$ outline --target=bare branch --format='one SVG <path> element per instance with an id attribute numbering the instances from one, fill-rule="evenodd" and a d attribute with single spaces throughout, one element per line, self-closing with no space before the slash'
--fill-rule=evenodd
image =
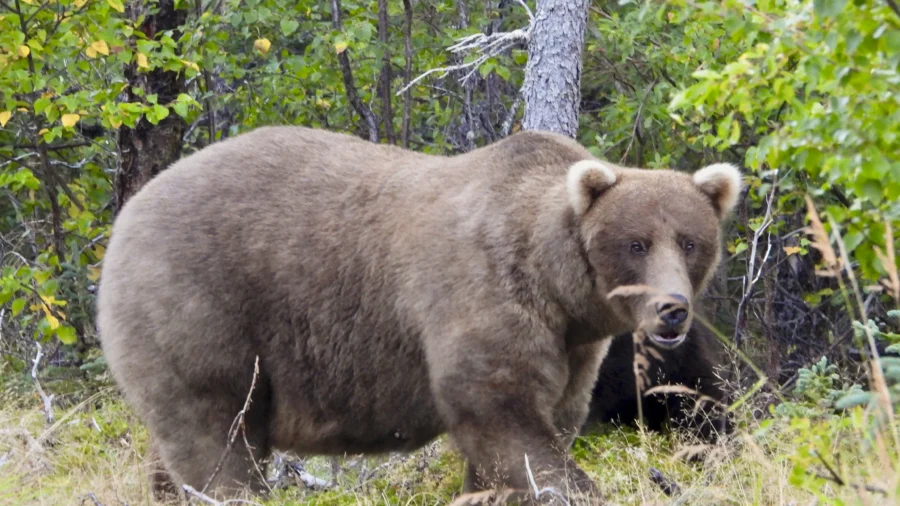
<path id="1" fill-rule="evenodd" d="M 528 14 L 530 21 L 528 26 L 508 32 L 499 32 L 488 35 L 481 33 L 474 34 L 458 39 L 456 44 L 447 49 L 455 55 L 478 54 L 477 58 L 467 63 L 462 63 L 445 67 L 430 69 L 413 80 L 397 92 L 397 96 L 402 93 L 429 75 L 441 72 L 441 78 L 454 71 L 469 71 L 458 80 L 464 84 L 478 69 L 481 65 L 489 59 L 503 53 L 521 43 L 527 43 L 530 39 L 535 19 L 531 10 L 523 0 L 516 1 L 523 6 Z"/>
<path id="2" fill-rule="evenodd" d="M 53 395 L 47 396 L 42 387 L 38 379 L 38 368 L 43 355 L 43 352 L 40 343 L 36 343 L 37 351 L 35 358 L 33 360 L 33 366 L 31 370 L 31 375 L 36 389 L 43 402 L 46 421 L 49 424 L 53 424 L 55 420 L 52 408 L 52 401 L 55 396 Z"/>
<path id="3" fill-rule="evenodd" d="M 252 399 L 252 395 L 256 387 L 257 380 L 259 375 L 259 357 L 256 355 L 251 385 L 243 406 L 234 419 L 229 432 L 229 437 L 225 449 L 220 457 L 214 470 L 205 484 L 202 490 L 196 493 L 201 495 L 206 491 L 214 479 L 220 471 L 226 457 L 231 450 L 236 439 L 239 431 L 244 433 L 244 440 L 246 444 L 246 434 L 244 421 L 246 413 L 248 412 Z M 251 452 L 251 460 L 255 462 Z"/>
<path id="4" fill-rule="evenodd" d="M 895 13 L 899 18 L 900 16 L 900 5 L 895 1 L 897 0 L 885 0 L 886 2 L 889 6 Z"/>
<path id="5" fill-rule="evenodd" d="M 762 236 L 773 222 L 772 215 L 772 211 L 775 199 L 774 199 L 778 186 L 779 180 L 777 179 L 773 182 L 771 191 L 766 200 L 767 205 L 766 212 L 761 225 L 755 232 L 752 241 L 747 273 L 743 278 L 743 294 L 738 306 L 736 316 L 734 342 L 741 343 L 741 327 L 743 310 L 745 305 L 752 295 L 754 286 L 758 281 L 763 273 L 763 269 L 771 253 L 772 245 L 769 234 L 768 246 L 760 264 L 758 270 L 756 270 L 757 251 L 759 242 Z"/>

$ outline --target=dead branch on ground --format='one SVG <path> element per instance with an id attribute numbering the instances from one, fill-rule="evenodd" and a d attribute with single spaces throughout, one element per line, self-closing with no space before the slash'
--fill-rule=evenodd
<path id="1" fill-rule="evenodd" d="M 256 506 L 262 506 L 261 504 L 251 501 L 236 499 L 232 499 L 224 501 L 219 501 L 195 489 L 188 484 L 183 485 L 183 489 L 190 497 L 195 498 L 206 504 L 209 504 L 213 506 L 226 506 L 230 504 L 244 504 Z"/>
<path id="2" fill-rule="evenodd" d="M 668 496 L 676 496 L 681 494 L 681 488 L 676 482 L 664 476 L 660 470 L 650 466 L 649 470 L 651 481 L 655 484 Z"/>

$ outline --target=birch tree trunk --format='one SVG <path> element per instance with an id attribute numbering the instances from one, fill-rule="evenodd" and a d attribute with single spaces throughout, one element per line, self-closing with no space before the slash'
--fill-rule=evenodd
<path id="1" fill-rule="evenodd" d="M 524 129 L 556 132 L 574 138 L 577 132 L 580 103 L 580 80 L 582 72 L 582 57 L 589 0 L 538 0 L 534 24 L 528 50 L 529 54 L 522 91 L 525 104 L 523 124 Z"/>

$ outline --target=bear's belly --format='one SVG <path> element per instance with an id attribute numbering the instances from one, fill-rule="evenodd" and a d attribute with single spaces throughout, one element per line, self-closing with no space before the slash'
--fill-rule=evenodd
<path id="1" fill-rule="evenodd" d="M 416 450 L 442 434 L 446 430 L 435 409 L 428 402 L 400 410 L 385 410 L 374 416 L 362 416 L 349 410 L 343 413 L 328 413 L 318 412 L 314 420 L 310 416 L 314 410 L 307 409 L 303 414 L 296 410 L 291 417 L 284 412 L 276 413 L 272 434 L 274 447 L 302 454 L 370 454 L 392 452 L 406 452 Z"/>
<path id="2" fill-rule="evenodd" d="M 418 427 L 410 431 L 399 429 L 387 434 L 367 434 L 362 436 L 350 433 L 338 437 L 333 447 L 343 449 L 339 452 L 326 452 L 330 453 L 359 453 L 372 454 L 392 452 L 410 452 L 422 447 L 442 433 L 444 429 L 436 427 Z"/>

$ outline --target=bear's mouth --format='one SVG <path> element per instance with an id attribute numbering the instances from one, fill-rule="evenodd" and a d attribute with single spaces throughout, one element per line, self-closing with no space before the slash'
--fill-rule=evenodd
<path id="1" fill-rule="evenodd" d="M 662 347 L 669 348 L 673 348 L 681 344 L 686 339 L 686 333 L 679 334 L 675 332 L 665 332 L 660 334 L 654 333 L 648 333 L 648 335 L 654 343 Z"/>

